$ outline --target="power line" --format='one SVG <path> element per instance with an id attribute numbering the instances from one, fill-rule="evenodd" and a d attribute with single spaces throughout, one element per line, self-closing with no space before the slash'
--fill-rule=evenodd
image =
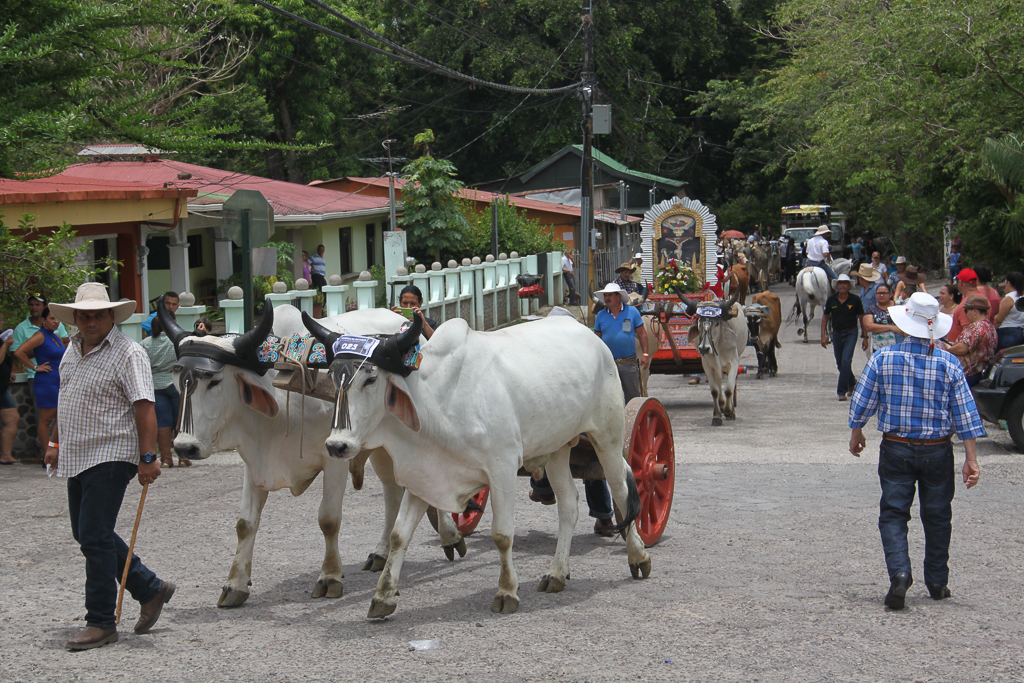
<path id="1" fill-rule="evenodd" d="M 313 29 L 351 44 L 356 45 L 400 62 L 423 69 L 432 70 L 450 77 L 466 81 L 483 86 L 516 93 L 555 94 L 571 91 L 579 87 L 579 83 L 552 89 L 525 88 L 490 82 L 467 75 L 436 63 L 402 47 L 353 20 L 328 5 L 317 0 L 306 0 L 307 3 L 317 6 L 365 34 L 402 54 L 395 54 L 352 38 L 262 0 L 251 0 L 256 4 L 278 14 L 299 22 Z"/>

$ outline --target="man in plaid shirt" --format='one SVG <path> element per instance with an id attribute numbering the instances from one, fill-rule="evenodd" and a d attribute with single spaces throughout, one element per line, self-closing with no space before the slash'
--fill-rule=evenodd
<path id="1" fill-rule="evenodd" d="M 855 389 L 850 409 L 850 453 L 859 457 L 865 445 L 863 429 L 871 415 L 878 414 L 878 430 L 884 433 L 880 446 L 878 473 L 882 490 L 879 525 L 891 586 L 884 602 L 890 609 L 902 609 L 912 580 L 907 537 L 911 506 L 917 485 L 925 542 L 924 577 L 930 596 L 937 601 L 951 596 L 948 585 L 948 563 L 952 513 L 951 504 L 955 489 L 952 432 L 963 441 L 967 455 L 962 474 L 968 489 L 977 484 L 980 475 L 974 439 L 986 434 L 958 359 L 934 346 L 934 339 L 946 336 L 953 322 L 951 316 L 940 312 L 936 298 L 921 292 L 912 295 L 907 305 L 888 308 L 892 321 L 908 335 L 903 343 L 881 349 L 871 357 Z"/>

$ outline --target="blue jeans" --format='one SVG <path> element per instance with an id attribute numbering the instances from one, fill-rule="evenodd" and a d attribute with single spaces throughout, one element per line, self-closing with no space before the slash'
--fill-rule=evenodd
<path id="1" fill-rule="evenodd" d="M 833 348 L 839 374 L 839 378 L 837 386 L 837 394 L 845 394 L 854 388 L 856 381 L 852 369 L 852 359 L 859 340 L 857 328 L 855 327 L 843 332 L 833 332 Z"/>
<path id="2" fill-rule="evenodd" d="M 881 443 L 878 471 L 882 491 L 878 524 L 890 580 L 900 571 L 912 572 L 907 537 L 911 506 L 917 485 L 925 542 L 924 573 L 926 583 L 940 585 L 948 584 L 948 563 L 952 514 L 951 503 L 955 492 L 953 451 L 950 443 L 926 446 L 897 443 L 883 439 Z"/>
<path id="3" fill-rule="evenodd" d="M 86 625 L 102 628 L 114 628 L 117 593 L 129 548 L 114 530 L 127 485 L 137 475 L 137 466 L 126 462 L 105 462 L 90 468 L 67 480 L 69 513 L 73 535 L 86 559 Z M 162 581 L 150 570 L 144 566 L 138 556 L 133 555 L 125 587 L 133 598 L 142 604 L 154 599 L 162 586 Z"/>
<path id="4" fill-rule="evenodd" d="M 822 268 L 827 274 L 829 279 L 829 286 L 831 290 L 833 280 L 837 279 L 838 275 L 828 263 L 824 261 L 815 261 L 808 259 L 805 265 L 808 266 L 813 266 Z"/>
<path id="5" fill-rule="evenodd" d="M 605 479 L 590 481 L 584 480 L 584 488 L 589 510 L 589 516 L 599 519 L 611 519 L 613 515 L 611 497 Z M 530 482 L 531 487 L 539 493 L 547 495 L 553 494 L 547 476 L 535 481 L 531 476 Z"/>
<path id="6" fill-rule="evenodd" d="M 997 334 L 997 351 L 1014 346 L 1024 344 L 1024 328 L 1016 327 L 1001 327 L 996 330 Z"/>

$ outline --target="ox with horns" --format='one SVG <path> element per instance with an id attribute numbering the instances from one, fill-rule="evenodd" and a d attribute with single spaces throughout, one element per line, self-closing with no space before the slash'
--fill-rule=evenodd
<path id="1" fill-rule="evenodd" d="M 782 348 L 777 338 L 781 325 L 781 302 L 779 297 L 771 292 L 761 292 L 754 295 L 753 300 L 753 305 L 745 309 L 750 339 L 754 342 L 757 353 L 758 365 L 757 379 L 761 379 L 766 374 L 774 378 L 779 370 L 776 355 L 776 348 Z"/>
<path id="2" fill-rule="evenodd" d="M 322 471 L 324 475 L 323 495 L 318 516 L 326 547 L 323 563 L 312 592 L 312 597 L 340 597 L 343 591 L 341 562 L 338 545 L 343 499 L 350 470 L 355 489 L 361 488 L 365 462 L 368 458 L 383 484 L 385 516 L 381 538 L 362 569 L 381 570 L 388 554 L 388 542 L 403 492 L 393 479 L 390 457 L 381 449 L 360 453 L 350 465 L 329 457 L 323 444 L 329 433 L 331 407 L 326 401 L 293 398 L 286 410 L 287 392 L 272 385 L 276 372 L 258 354 L 272 332 L 282 339 L 304 331 L 297 309 L 285 304 L 276 311 L 268 304 L 258 328 L 237 336 L 193 335 L 179 326 L 164 308 L 161 301 L 157 312 L 178 356 L 174 377 L 183 399 L 174 446 L 179 455 L 195 459 L 208 458 L 214 450 L 236 449 L 245 464 L 241 510 L 236 525 L 238 546 L 217 606 L 228 607 L 241 606 L 249 596 L 252 556 L 261 514 L 269 492 L 287 488 L 295 497 L 303 493 Z M 405 318 L 384 309 L 348 313 L 323 321 L 334 330 L 367 333 L 390 331 Z M 453 559 L 455 549 L 464 556 L 466 547 L 450 515 L 442 515 L 439 529 L 448 559 Z"/>
<path id="3" fill-rule="evenodd" d="M 702 366 L 708 379 L 714 404 L 712 426 L 721 426 L 723 416 L 728 420 L 735 420 L 736 398 L 736 381 L 741 355 L 746 346 L 747 332 L 743 306 L 737 303 L 739 292 L 735 291 L 727 302 L 719 301 L 701 303 L 690 300 L 683 293 L 677 293 L 686 310 L 688 316 L 696 316 L 696 322 L 689 327 L 689 341 L 700 353 Z"/>
<path id="4" fill-rule="evenodd" d="M 635 579 L 649 574 L 652 562 L 633 524 L 641 506 L 635 480 L 622 455 L 625 430 L 623 394 L 611 351 L 588 329 L 570 318 L 560 316 L 492 332 L 472 331 L 462 319 L 449 320 L 419 349 L 420 369 L 413 373 L 405 361 L 419 337 L 421 320 L 415 316 L 409 329 L 384 339 L 362 341 L 338 336 L 303 314 L 306 327 L 334 353 L 329 370 L 337 389 L 336 411 L 327 449 L 335 457 L 347 458 L 363 449 L 384 448 L 392 455 L 396 480 L 407 487 L 392 537 L 391 551 L 379 581 L 367 616 L 380 619 L 394 612 L 403 560 L 414 530 L 429 505 L 448 511 L 462 511 L 470 497 L 489 485 L 493 516 L 492 537 L 500 553 L 501 570 L 492 612 L 511 613 L 519 609 L 518 582 L 512 559 L 516 481 L 520 466 L 537 475 L 544 468 L 557 497 L 559 526 L 555 555 L 538 588 L 544 592 L 562 591 L 569 576 L 569 549 L 578 514 L 578 496 L 569 468 L 570 449 L 585 431 L 593 444 L 615 502 L 625 519 L 615 530 L 626 530 L 628 563 Z"/>

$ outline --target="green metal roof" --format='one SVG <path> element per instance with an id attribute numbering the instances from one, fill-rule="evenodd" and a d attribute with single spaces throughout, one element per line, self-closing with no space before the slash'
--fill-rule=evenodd
<path id="1" fill-rule="evenodd" d="M 638 180 L 644 180 L 664 187 L 677 189 L 689 183 L 685 181 L 675 180 L 656 175 L 633 170 L 598 150 L 594 149 L 592 154 L 595 161 L 609 171 L 619 175 Z M 570 145 L 562 149 L 522 174 L 521 181 L 526 182 L 556 161 L 568 153 L 575 153 L 582 157 L 582 145 Z"/>

